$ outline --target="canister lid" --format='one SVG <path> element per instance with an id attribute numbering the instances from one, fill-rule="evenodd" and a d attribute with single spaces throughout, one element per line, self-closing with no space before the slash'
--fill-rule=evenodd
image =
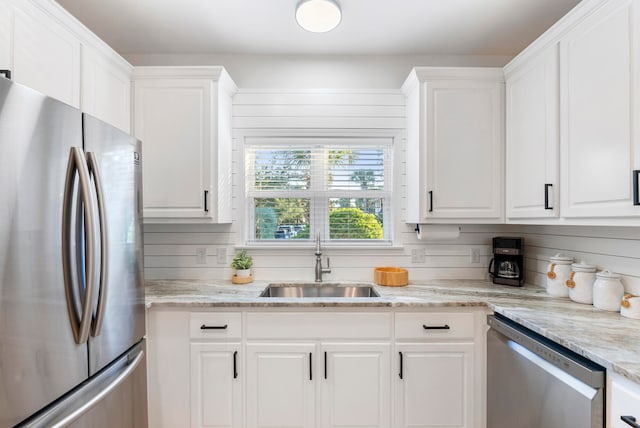
<path id="1" fill-rule="evenodd" d="M 591 273 L 596 272 L 596 267 L 592 265 L 589 265 L 583 262 L 578 262 L 580 263 L 574 263 L 570 266 L 574 272 L 586 272 Z"/>
<path id="2" fill-rule="evenodd" d="M 598 273 L 597 271 L 596 276 L 600 278 L 611 279 L 620 279 L 622 275 L 615 273 L 614 273 L 608 270 L 604 270 L 599 272 Z"/>
<path id="3" fill-rule="evenodd" d="M 560 253 L 559 253 L 554 256 L 550 257 L 550 262 L 560 264 L 569 264 L 571 263 L 575 260 L 571 257 L 566 256 Z"/>

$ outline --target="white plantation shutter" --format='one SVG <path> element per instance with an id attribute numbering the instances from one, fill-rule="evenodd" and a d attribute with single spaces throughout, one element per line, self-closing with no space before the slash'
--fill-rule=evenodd
<path id="1" fill-rule="evenodd" d="M 245 148 L 245 177 L 247 212 L 250 222 L 249 241 L 301 242 L 313 239 L 319 232 L 324 240 L 353 243 L 355 241 L 385 243 L 391 242 L 391 224 L 392 154 L 392 138 L 286 138 L 247 138 Z"/>

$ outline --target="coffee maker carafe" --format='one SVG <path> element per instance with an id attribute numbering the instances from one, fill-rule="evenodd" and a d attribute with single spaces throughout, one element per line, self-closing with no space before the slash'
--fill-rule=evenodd
<path id="1" fill-rule="evenodd" d="M 489 273 L 494 283 L 499 284 L 515 286 L 521 286 L 524 280 L 523 249 L 523 239 L 518 237 L 493 237 L 493 257 L 489 264 Z"/>

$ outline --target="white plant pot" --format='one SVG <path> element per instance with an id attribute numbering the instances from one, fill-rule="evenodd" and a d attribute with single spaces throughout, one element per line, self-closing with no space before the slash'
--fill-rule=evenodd
<path id="1" fill-rule="evenodd" d="M 242 269 L 240 270 L 236 270 L 236 276 L 239 277 L 250 277 L 251 275 L 251 269 Z"/>

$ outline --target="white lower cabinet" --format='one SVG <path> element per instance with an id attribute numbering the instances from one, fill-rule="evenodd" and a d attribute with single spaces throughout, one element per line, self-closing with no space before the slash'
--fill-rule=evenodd
<path id="1" fill-rule="evenodd" d="M 484 346 L 483 313 L 479 312 L 451 311 L 453 312 L 423 312 L 399 313 L 395 315 L 396 385 L 396 420 L 395 427 L 430 428 L 481 428 L 485 426 L 485 413 L 482 407 L 485 394 L 484 366 L 480 350 Z"/>
<path id="2" fill-rule="evenodd" d="M 366 427 L 375 428 L 390 427 L 390 405 L 391 401 L 390 380 L 390 344 L 340 343 L 322 343 L 321 348 L 321 356 L 323 364 L 320 381 L 322 390 L 321 401 L 321 426 L 325 428 L 350 427 Z"/>
<path id="3" fill-rule="evenodd" d="M 640 385 L 614 374 L 608 374 L 609 379 L 610 407 L 606 413 L 610 421 L 607 427 L 616 428 L 625 428 L 636 427 L 640 425 Z"/>
<path id="4" fill-rule="evenodd" d="M 396 344 L 398 362 L 397 427 L 433 428 L 438 427 L 473 427 L 473 402 L 474 371 L 473 369 L 474 343 L 431 343 L 429 344 Z"/>
<path id="5" fill-rule="evenodd" d="M 191 398 L 191 427 L 242 428 L 242 386 L 239 370 L 241 366 L 240 356 L 241 342 L 235 343 L 191 343 L 191 364 L 190 368 L 191 376 L 190 382 Z"/>
<path id="6" fill-rule="evenodd" d="M 247 427 L 309 428 L 315 426 L 315 411 L 316 389 L 313 377 L 313 361 L 317 346 L 312 343 L 250 343 L 246 345 L 247 353 Z"/>
<path id="7" fill-rule="evenodd" d="M 484 311 L 419 312 L 367 311 L 338 311 L 276 312 L 261 310 L 192 312 L 187 310 L 152 308 L 147 312 L 149 411 L 150 427 L 265 428 L 371 428 L 430 427 L 484 428 L 483 400 L 478 396 L 484 393 L 482 348 Z"/>

